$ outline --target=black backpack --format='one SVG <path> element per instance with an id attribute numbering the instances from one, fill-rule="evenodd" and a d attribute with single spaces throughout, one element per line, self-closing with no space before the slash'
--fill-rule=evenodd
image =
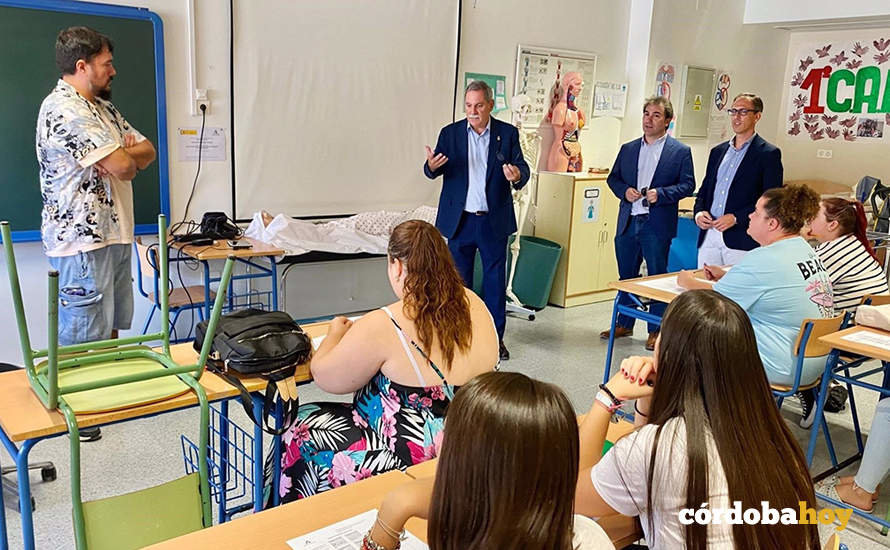
<path id="1" fill-rule="evenodd" d="M 220 376 L 240 391 L 240 400 L 245 411 L 252 421 L 269 434 L 280 435 L 296 420 L 299 403 L 293 381 L 296 366 L 309 360 L 312 348 L 311 339 L 287 313 L 276 311 L 269 312 L 257 309 L 243 309 L 221 316 L 211 347 L 211 353 L 207 363 L 208 370 Z M 249 393 L 238 378 L 231 371 L 244 375 L 261 377 L 267 379 L 262 419 L 254 417 L 252 401 Z M 273 428 L 268 422 L 278 396 L 283 402 L 283 421 L 280 429 Z M 194 348 L 199 351 L 203 344 L 209 322 L 205 320 L 197 324 Z"/>

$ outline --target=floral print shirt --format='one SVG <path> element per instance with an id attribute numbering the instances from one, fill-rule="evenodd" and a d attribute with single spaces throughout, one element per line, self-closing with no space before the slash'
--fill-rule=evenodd
<path id="1" fill-rule="evenodd" d="M 51 93 L 44 99 L 39 112 L 36 131 L 36 148 L 43 205 L 41 230 L 44 250 L 48 256 L 65 256 L 99 248 L 108 244 L 132 242 L 132 224 L 124 224 L 122 229 L 121 217 L 131 220 L 133 208 L 130 182 L 122 182 L 110 175 L 101 176 L 94 164 L 124 145 L 124 135 L 135 132 L 138 141 L 145 140 L 143 136 L 133 129 L 111 102 L 96 98 L 94 103 L 87 100 L 71 85 L 60 79 Z"/>

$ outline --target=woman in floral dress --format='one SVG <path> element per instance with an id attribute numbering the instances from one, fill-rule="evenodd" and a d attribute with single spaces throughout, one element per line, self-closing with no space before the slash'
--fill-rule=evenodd
<path id="1" fill-rule="evenodd" d="M 325 391 L 336 394 L 354 393 L 352 403 L 308 403 L 301 406 L 297 423 L 282 436 L 281 480 L 278 491 L 282 503 L 302 498 L 379 473 L 399 469 L 436 457 L 440 448 L 446 410 L 457 388 L 478 374 L 496 369 L 498 358 L 498 339 L 492 319 L 482 300 L 464 286 L 441 234 L 431 225 L 416 219 L 399 224 L 393 231 L 388 248 L 388 277 L 399 301 L 369 313 L 353 323 L 342 317 L 335 318 L 312 360 L 311 369 L 315 383 Z M 266 461 L 267 480 L 272 466 Z"/>

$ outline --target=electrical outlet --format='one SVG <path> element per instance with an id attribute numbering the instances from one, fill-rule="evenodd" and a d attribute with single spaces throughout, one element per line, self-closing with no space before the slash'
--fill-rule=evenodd
<path id="1" fill-rule="evenodd" d="M 194 96 L 193 115 L 198 116 L 202 116 L 201 104 L 205 106 L 204 115 L 209 114 L 211 105 L 209 99 L 207 89 L 194 89 Z"/>
<path id="2" fill-rule="evenodd" d="M 817 158 L 828 159 L 832 158 L 832 150 L 820 149 L 818 149 L 816 155 Z"/>

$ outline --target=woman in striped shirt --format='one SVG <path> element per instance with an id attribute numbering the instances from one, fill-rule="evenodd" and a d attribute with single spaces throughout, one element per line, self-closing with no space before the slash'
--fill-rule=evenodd
<path id="1" fill-rule="evenodd" d="M 858 201 L 841 198 L 827 198 L 821 201 L 820 211 L 810 225 L 809 237 L 819 241 L 816 251 L 831 280 L 836 310 L 855 310 L 864 296 L 871 294 L 889 294 L 886 274 L 878 261 L 874 251 L 866 236 L 866 218 L 862 204 Z"/>
<path id="2" fill-rule="evenodd" d="M 810 225 L 807 236 L 818 241 L 816 252 L 831 281 L 835 308 L 838 312 L 846 310 L 854 312 L 864 296 L 872 294 L 888 294 L 887 278 L 866 235 L 866 219 L 862 202 L 835 197 L 823 199 L 820 204 L 820 210 Z M 803 417 L 799 425 L 807 430 L 815 419 L 815 390 L 807 390 L 799 393 Z"/>

